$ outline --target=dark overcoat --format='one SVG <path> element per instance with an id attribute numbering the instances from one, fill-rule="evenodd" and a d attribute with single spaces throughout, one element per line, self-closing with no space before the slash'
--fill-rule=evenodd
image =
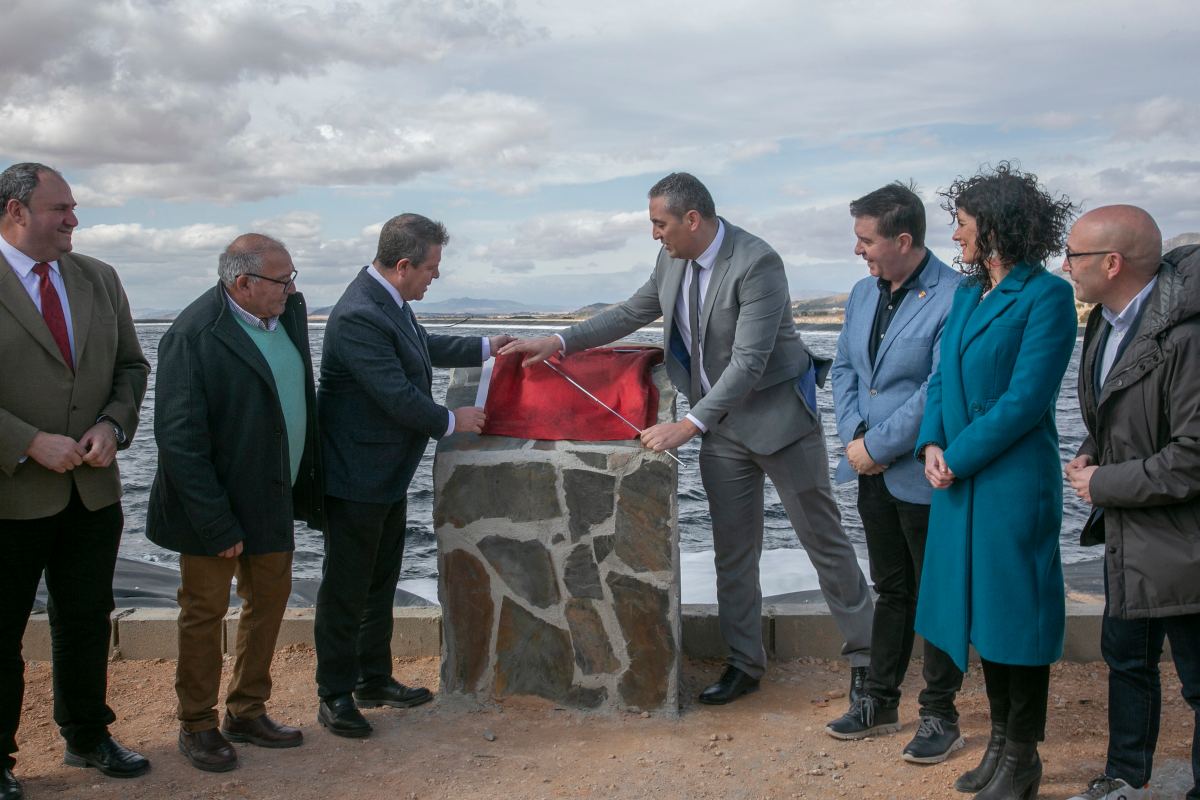
<path id="1" fill-rule="evenodd" d="M 1177 248 L 1163 256 L 1155 287 L 1147 297 L 1138 328 L 1111 369 L 1101 392 L 1096 393 L 1094 377 L 1102 330 L 1107 327 L 1098 305 L 1089 316 L 1080 366 L 1079 395 L 1088 435 L 1079 450 L 1099 465 L 1088 484 L 1093 502 L 1104 514 L 1093 515 L 1083 533 L 1081 544 L 1105 543 L 1110 615 L 1126 618 L 1161 617 L 1200 613 L 1200 286 L 1200 245 Z"/>
<path id="2" fill-rule="evenodd" d="M 288 436 L 275 382 L 267 361 L 237 321 L 220 284 L 196 300 L 181 313 L 159 343 L 154 426 L 159 461 L 147 511 L 147 537 L 162 547 L 189 555 L 215 555 L 242 541 L 245 553 L 253 555 L 294 550 L 294 520 L 302 520 L 315 529 L 323 528 L 323 493 L 314 381 L 307 329 L 307 312 L 302 294 L 292 294 L 279 321 L 302 357 L 305 373 L 306 434 L 299 475 L 292 486 Z"/>
<path id="3" fill-rule="evenodd" d="M 1059 548 L 1062 508 L 1062 475 L 1054 413 L 1056 398 L 1076 340 L 1077 322 L 1071 285 L 1039 268 L 1020 262 L 982 301 L 980 284 L 966 280 L 957 291 L 942 337 L 940 366 L 930 381 L 918 445 L 935 444 L 943 447 L 947 464 L 957 478 L 948 489 L 934 490 L 915 629 L 966 669 L 969 643 L 986 659 L 1005 664 L 1044 665 L 1061 657 L 1064 631 L 1065 599 Z"/>

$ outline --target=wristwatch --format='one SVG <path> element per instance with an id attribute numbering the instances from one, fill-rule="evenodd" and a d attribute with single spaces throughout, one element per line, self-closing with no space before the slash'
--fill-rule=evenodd
<path id="1" fill-rule="evenodd" d="M 105 415 L 98 418 L 96 422 L 105 422 L 109 424 L 113 430 L 117 445 L 121 445 L 125 443 L 126 439 L 124 432 L 120 425 L 110 417 Z"/>

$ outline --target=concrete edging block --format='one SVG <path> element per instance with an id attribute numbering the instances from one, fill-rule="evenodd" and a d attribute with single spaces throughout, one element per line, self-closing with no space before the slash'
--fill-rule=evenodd
<path id="1" fill-rule="evenodd" d="M 839 630 L 823 604 L 775 604 L 764 606 L 762 623 L 765 646 L 771 659 L 784 661 L 807 657 L 839 659 L 843 640 Z M 177 609 L 126 609 L 117 609 L 113 616 L 113 644 L 124 659 L 176 658 L 178 653 Z M 396 607 L 391 645 L 395 657 L 436 657 L 440 655 L 442 627 L 440 607 Z M 716 605 L 692 604 L 681 606 L 683 653 L 691 658 L 722 658 L 728 653 L 721 637 Z M 1066 621 L 1063 660 L 1070 662 L 1100 662 L 1100 632 L 1104 608 L 1101 604 L 1071 604 Z M 314 608 L 289 608 L 285 613 L 276 647 L 280 648 L 295 644 L 313 645 Z M 51 657 L 51 637 L 48 617 L 44 612 L 30 615 L 22 644 L 24 659 L 31 661 L 49 661 Z M 223 624 L 223 652 L 230 652 L 236 639 L 239 609 L 229 610 Z M 913 655 L 921 654 L 921 638 L 917 636 Z M 1170 660 L 1169 647 L 1165 647 L 1162 660 Z M 979 658 L 972 648 L 972 662 Z"/>
<path id="2" fill-rule="evenodd" d="M 177 658 L 178 654 L 178 610 L 171 608 L 156 608 L 152 609 L 134 609 L 114 617 L 115 640 L 121 659 Z"/>
<path id="3" fill-rule="evenodd" d="M 393 630 L 391 642 L 392 655 L 400 657 L 439 657 L 441 652 L 442 618 L 440 607 L 395 607 L 393 611 Z"/>
<path id="4" fill-rule="evenodd" d="M 716 604 L 681 604 L 683 653 L 688 657 L 709 659 L 725 657 L 729 653 L 720 632 L 718 613 Z M 762 632 L 764 644 L 769 654 L 773 648 L 773 626 L 771 618 L 764 610 L 762 621 Z"/>
<path id="5" fill-rule="evenodd" d="M 777 604 L 763 607 L 764 619 L 771 620 L 773 633 L 767 655 L 776 660 L 793 660 L 805 657 L 828 659 L 835 659 L 840 657 L 844 641 L 841 633 L 825 604 Z"/>
<path id="6" fill-rule="evenodd" d="M 24 659 L 28 661 L 50 661 L 52 650 L 50 627 L 48 617 L 45 612 L 31 614 L 28 620 L 22 642 L 22 654 Z"/>

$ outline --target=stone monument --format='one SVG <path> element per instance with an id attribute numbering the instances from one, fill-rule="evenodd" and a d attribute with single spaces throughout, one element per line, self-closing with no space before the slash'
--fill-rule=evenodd
<path id="1" fill-rule="evenodd" d="M 677 714 L 681 644 L 676 463 L 666 455 L 643 448 L 637 440 L 601 442 L 528 440 L 457 433 L 438 442 L 434 470 L 435 498 L 434 519 L 439 551 L 439 594 L 443 611 L 441 692 L 488 699 L 534 694 L 564 706 L 609 711 L 625 709 Z M 446 402 L 451 407 L 473 404 L 481 370 L 477 368 L 454 370 Z M 659 422 L 674 418 L 675 394 L 660 364 L 652 372 L 660 393 Z"/>

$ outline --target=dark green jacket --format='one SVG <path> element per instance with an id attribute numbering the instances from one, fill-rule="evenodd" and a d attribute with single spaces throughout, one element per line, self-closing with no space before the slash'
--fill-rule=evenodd
<path id="1" fill-rule="evenodd" d="M 180 314 L 159 343 L 154 428 L 159 457 L 147 515 L 147 538 L 164 548 L 191 555 L 214 555 L 242 541 L 248 555 L 294 550 L 293 520 L 303 520 L 312 528 L 322 528 L 323 498 L 314 384 L 304 299 L 298 292 L 290 297 L 280 322 L 300 353 L 304 364 L 307 426 L 304 452 L 295 486 L 290 485 L 290 460 L 283 414 L 269 365 L 231 312 L 220 284 L 196 300 Z"/>

